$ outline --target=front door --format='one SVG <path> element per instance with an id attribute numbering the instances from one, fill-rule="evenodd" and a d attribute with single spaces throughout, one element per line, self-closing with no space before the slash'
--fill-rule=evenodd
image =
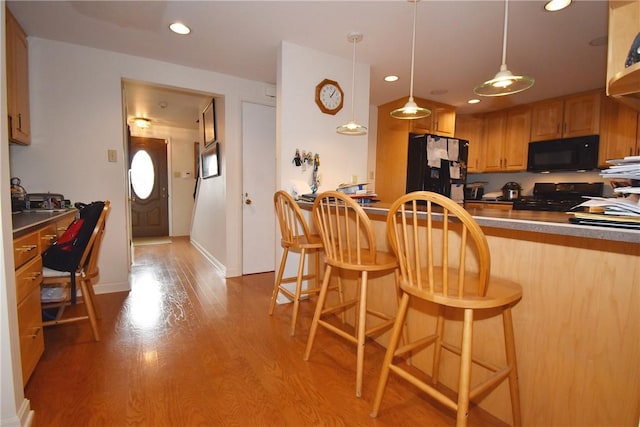
<path id="1" fill-rule="evenodd" d="M 129 151 L 129 162 L 131 189 L 131 213 L 132 237 L 145 237 L 168 236 L 169 232 L 168 221 L 168 203 L 167 146 L 166 141 L 162 139 L 141 137 L 131 137 Z"/>

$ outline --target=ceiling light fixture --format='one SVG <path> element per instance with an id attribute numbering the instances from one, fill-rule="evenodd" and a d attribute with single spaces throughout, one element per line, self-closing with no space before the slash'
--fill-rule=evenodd
<path id="1" fill-rule="evenodd" d="M 140 129 L 146 129 L 150 127 L 151 125 L 151 120 L 146 118 L 140 117 L 135 117 L 133 120 L 134 124 Z"/>
<path id="2" fill-rule="evenodd" d="M 336 132 L 345 135 L 365 135 L 367 132 L 367 128 L 356 123 L 355 120 L 354 110 L 355 88 L 355 76 L 356 62 L 355 58 L 356 52 L 356 43 L 360 42 L 363 38 L 363 34 L 356 32 L 350 32 L 347 37 L 348 41 L 353 44 L 353 55 L 352 78 L 352 84 L 351 93 L 352 91 L 351 102 L 352 106 L 351 111 L 351 120 L 346 124 L 337 127 Z"/>
<path id="3" fill-rule="evenodd" d="M 507 69 L 506 60 L 507 33 L 508 23 L 508 0 L 505 0 L 504 32 L 503 39 L 502 62 L 499 71 L 494 78 L 476 86 L 473 91 L 478 95 L 483 96 L 501 96 L 513 94 L 523 91 L 533 86 L 535 81 L 532 77 L 524 76 L 515 76 Z"/>
<path id="4" fill-rule="evenodd" d="M 552 12 L 558 11 L 563 9 L 567 7 L 571 4 L 572 0 L 550 0 L 544 5 L 545 10 Z"/>
<path id="5" fill-rule="evenodd" d="M 170 24 L 169 28 L 175 33 L 182 35 L 186 35 L 190 33 L 191 31 L 189 27 L 182 23 L 178 22 L 173 22 L 175 23 Z"/>
<path id="6" fill-rule="evenodd" d="M 384 77 L 384 80 L 388 82 L 394 82 L 398 80 L 399 78 L 398 76 L 394 75 L 389 75 Z"/>
<path id="7" fill-rule="evenodd" d="M 401 108 L 394 110 L 389 114 L 396 119 L 418 119 L 426 117 L 430 115 L 431 111 L 425 108 L 419 107 L 415 102 L 413 96 L 414 69 L 415 49 L 416 18 L 417 12 L 417 2 L 420 0 L 411 0 L 414 4 L 413 30 L 412 41 L 411 68 L 410 89 L 409 99 L 405 105 Z"/>

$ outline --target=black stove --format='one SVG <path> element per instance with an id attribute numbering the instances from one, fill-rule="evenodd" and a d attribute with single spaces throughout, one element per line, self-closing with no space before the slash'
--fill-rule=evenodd
<path id="1" fill-rule="evenodd" d="M 513 202 L 513 210 L 557 211 L 561 212 L 565 212 L 586 200 L 583 196 L 593 196 L 602 197 L 604 183 L 601 182 L 597 183 L 534 183 L 533 196 L 525 196 Z"/>

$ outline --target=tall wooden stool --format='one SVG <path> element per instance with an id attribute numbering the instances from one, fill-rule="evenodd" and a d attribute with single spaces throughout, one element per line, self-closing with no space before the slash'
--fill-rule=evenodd
<path id="1" fill-rule="evenodd" d="M 414 192 L 401 197 L 391 205 L 387 219 L 387 230 L 390 243 L 398 258 L 400 269 L 400 285 L 403 292 L 398 315 L 384 360 L 371 416 L 377 416 L 390 370 L 457 413 L 457 426 L 466 426 L 470 400 L 489 392 L 507 378 L 509 382 L 513 422 L 517 426 L 521 425 L 521 417 L 514 337 L 511 309 L 522 297 L 521 286 L 509 281 L 490 277 L 490 256 L 488 243 L 482 229 L 466 210 L 447 197 L 432 192 Z M 473 324 L 475 312 L 482 312 L 483 316 L 501 315 L 504 331 L 506 366 L 499 367 L 492 363 L 472 358 Z M 398 344 L 411 299 L 423 300 L 436 305 L 438 309 L 436 328 L 433 334 L 412 341 L 398 349 Z M 443 349 L 460 356 L 457 399 L 450 398 L 437 389 L 441 353 Z M 394 358 L 422 349 L 434 345 L 433 372 L 430 384 L 412 374 L 399 363 L 394 363 Z M 463 314 L 462 337 L 459 345 L 443 342 L 445 323 L 455 312 Z M 472 364 L 491 371 L 491 375 L 471 388 L 471 370 Z"/>
<path id="2" fill-rule="evenodd" d="M 320 236 L 311 233 L 301 209 L 291 195 L 285 191 L 279 190 L 274 195 L 274 203 L 281 233 L 281 245 L 284 250 L 282 256 L 276 279 L 269 310 L 269 315 L 273 314 L 278 294 L 281 293 L 294 303 L 290 329 L 290 334 L 295 335 L 296 325 L 300 301 L 303 296 L 320 293 L 320 256 L 323 246 Z M 299 253 L 299 259 L 297 275 L 283 278 L 285 267 L 290 252 Z M 315 255 L 315 274 L 304 274 L 306 256 Z M 303 280 L 309 282 L 312 278 L 315 282 L 315 286 L 306 289 L 302 289 Z M 293 292 L 286 288 L 283 284 L 296 282 L 295 292 Z"/>
<path id="3" fill-rule="evenodd" d="M 393 254 L 377 250 L 371 222 L 364 210 L 350 196 L 340 192 L 330 191 L 317 196 L 312 211 L 314 223 L 322 238 L 324 245 L 326 267 L 323 282 L 312 323 L 303 360 L 308 360 L 318 327 L 321 326 L 357 345 L 356 396 L 361 397 L 364 360 L 364 350 L 366 337 L 375 335 L 391 328 L 394 320 L 393 316 L 372 310 L 367 307 L 368 274 L 374 272 L 394 272 L 396 279 L 396 295 L 399 299 L 399 290 L 397 280 L 398 262 Z M 334 268 L 339 272 L 348 271 L 359 273 L 357 294 L 355 298 L 331 307 L 326 306 L 326 301 L 329 279 Z M 337 326 L 328 320 L 328 315 L 340 313 L 352 308 L 356 308 L 355 332 L 351 332 Z M 366 330 L 367 315 L 371 315 L 384 320 Z"/>

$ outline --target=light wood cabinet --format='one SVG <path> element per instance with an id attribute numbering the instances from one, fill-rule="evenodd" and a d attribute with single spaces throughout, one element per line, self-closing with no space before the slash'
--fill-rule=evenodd
<path id="1" fill-rule="evenodd" d="M 453 137 L 455 132 L 455 122 L 456 116 L 454 107 L 426 100 L 416 99 L 417 104 L 432 111 L 430 116 L 424 118 L 410 121 L 410 132 L 419 133 L 431 133 L 444 136 Z"/>
<path id="2" fill-rule="evenodd" d="M 42 280 L 42 260 L 41 255 L 75 218 L 76 211 L 72 210 L 45 221 L 40 220 L 36 221 L 37 226 L 29 227 L 13 238 L 13 243 L 18 326 L 22 371 L 23 384 L 26 384 L 44 351 L 44 340 L 42 328 L 42 313 L 40 299 L 40 287 Z"/>
<path id="3" fill-rule="evenodd" d="M 461 115 L 457 115 L 455 126 L 455 137 L 460 139 L 469 141 L 468 164 L 468 173 L 474 173 L 482 172 L 484 167 L 484 132 L 485 126 L 483 116 Z"/>
<path id="4" fill-rule="evenodd" d="M 532 104 L 531 131 L 531 141 L 540 141 L 598 134 L 600 133 L 600 107 L 602 96 L 602 91 L 593 91 L 585 93 L 542 101 Z"/>
<path id="5" fill-rule="evenodd" d="M 607 95 L 640 112 L 640 62 L 625 68 L 626 59 L 634 39 L 640 30 L 640 1 L 619 1 L 609 0 L 609 23 L 608 46 L 607 78 L 606 83 Z"/>
<path id="6" fill-rule="evenodd" d="M 448 132 L 437 132 L 431 127 L 436 125 L 432 117 L 418 120 L 399 120 L 391 117 L 390 112 L 403 106 L 408 98 L 401 98 L 378 107 L 378 123 L 376 153 L 376 192 L 381 201 L 390 202 L 405 194 L 406 186 L 408 143 L 409 133 L 432 133 L 447 136 L 453 136 L 455 129 L 455 108 L 418 98 L 414 99 L 418 105 L 432 109 L 432 116 L 437 116 L 437 127 Z"/>
<path id="7" fill-rule="evenodd" d="M 484 171 L 488 172 L 511 171 L 521 171 L 526 170 L 528 145 L 530 136 L 531 122 L 531 109 L 527 106 L 523 106 L 491 113 L 485 114 L 485 132 Z"/>
<path id="8" fill-rule="evenodd" d="M 603 102 L 599 155 L 599 164 L 603 167 L 608 167 L 607 160 L 622 158 L 626 156 L 640 156 L 640 137 L 639 133 L 640 119 L 640 114 L 635 109 L 607 97 Z"/>
<path id="9" fill-rule="evenodd" d="M 28 73 L 28 47 L 26 35 L 9 10 L 5 7 L 6 19 L 6 53 L 7 85 L 7 102 L 9 121 L 9 141 L 27 146 L 31 142 L 30 133 L 29 88 Z"/>

